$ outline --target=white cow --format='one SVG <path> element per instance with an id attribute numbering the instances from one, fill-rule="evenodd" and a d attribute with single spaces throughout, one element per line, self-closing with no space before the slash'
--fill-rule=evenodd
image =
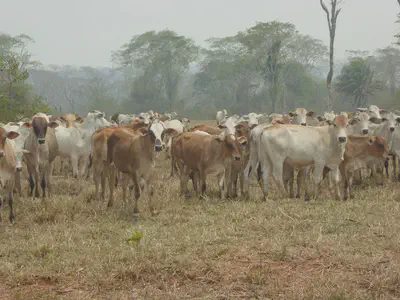
<path id="1" fill-rule="evenodd" d="M 259 157 L 262 170 L 264 197 L 268 197 L 268 178 L 270 170 L 279 189 L 284 197 L 288 196 L 283 180 L 283 173 L 284 163 L 296 169 L 300 169 L 311 166 L 314 166 L 313 178 L 315 183 L 314 197 L 318 198 L 323 171 L 325 166 L 331 169 L 334 175 L 335 190 L 336 198 L 340 200 L 339 179 L 339 173 L 338 166 L 342 162 L 347 138 L 347 134 L 346 129 L 348 125 L 348 119 L 343 116 L 337 116 L 334 122 L 334 126 L 312 127 L 307 127 L 288 125 L 280 125 L 267 128 L 263 131 L 260 137 L 260 148 Z"/>
<path id="2" fill-rule="evenodd" d="M 259 123 L 259 119 L 264 116 L 263 115 L 252 112 L 247 115 L 248 123 L 249 128 L 252 129 L 258 125 Z M 239 123 L 238 121 L 237 123 Z"/>
<path id="3" fill-rule="evenodd" d="M 70 158 L 73 170 L 73 176 L 76 177 L 85 175 L 86 168 L 91 150 L 91 143 L 92 135 L 99 129 L 110 126 L 110 122 L 105 119 L 104 113 L 98 112 L 89 112 L 83 123 L 76 127 L 67 128 L 61 127 L 56 128 L 56 136 L 59 148 L 58 156 L 62 158 Z M 81 168 L 77 167 L 79 162 L 81 162 Z"/>
<path id="4" fill-rule="evenodd" d="M 370 105 L 366 108 L 357 108 L 358 111 L 362 112 L 366 112 L 371 118 L 375 118 L 379 120 L 382 119 L 381 114 L 381 113 L 385 113 L 388 111 L 381 109 L 380 109 L 375 105 Z"/>
<path id="5" fill-rule="evenodd" d="M 221 111 L 219 111 L 217 112 L 216 117 L 217 125 L 219 125 L 223 119 L 224 120 L 227 116 L 227 110 L 225 109 Z"/>
<path id="6" fill-rule="evenodd" d="M 290 112 L 289 115 L 292 119 L 292 124 L 295 124 L 305 126 L 307 125 L 307 117 L 311 117 L 315 115 L 316 114 L 312 111 L 308 112 L 305 108 L 295 108 L 297 109 L 293 112 Z"/>
<path id="7" fill-rule="evenodd" d="M 356 114 L 349 122 L 350 125 L 348 129 L 348 133 L 350 134 L 367 135 L 369 134 L 370 121 L 370 117 L 366 112 L 363 112 Z"/>

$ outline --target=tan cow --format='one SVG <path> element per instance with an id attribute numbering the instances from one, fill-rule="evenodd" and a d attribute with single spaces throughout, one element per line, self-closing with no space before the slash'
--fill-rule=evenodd
<path id="1" fill-rule="evenodd" d="M 6 192 L 8 197 L 8 202 L 10 211 L 9 216 L 10 223 L 14 223 L 15 218 L 13 212 L 13 191 L 15 182 L 16 166 L 16 158 L 13 150 L 10 144 L 7 140 L 11 140 L 19 136 L 18 132 L 12 131 L 7 131 L 3 128 L 0 128 L 0 181 L 3 188 L 3 193 Z M 3 194 L 0 197 L 0 222 L 2 222 L 2 211 L 4 203 L 3 202 Z"/>
<path id="2" fill-rule="evenodd" d="M 66 128 L 75 127 L 75 122 L 77 119 L 76 115 L 74 114 L 69 113 L 60 117 L 60 119 L 64 121 L 66 124 Z"/>
<path id="3" fill-rule="evenodd" d="M 145 124 L 138 120 L 133 120 L 130 125 L 126 126 L 105 128 L 99 130 L 95 132 L 93 136 L 92 155 L 92 162 L 94 170 L 94 179 L 96 191 L 95 198 L 97 200 L 99 200 L 99 186 L 101 181 L 101 199 L 104 200 L 105 198 L 105 187 L 106 181 L 108 174 L 107 151 L 107 139 L 111 136 L 113 132 L 119 128 L 130 128 L 135 131 L 141 128 L 149 126 Z M 124 198 L 125 200 L 125 194 L 126 190 L 123 188 Z"/>
<path id="4" fill-rule="evenodd" d="M 203 131 L 209 133 L 211 135 L 219 135 L 221 132 L 222 131 L 218 128 L 213 126 L 205 125 L 197 125 L 193 127 L 187 132 Z"/>
<path id="5" fill-rule="evenodd" d="M 110 166 L 110 195 L 108 207 L 113 206 L 113 194 L 115 186 L 115 173 L 117 170 L 131 177 L 133 181 L 135 189 L 134 220 L 138 215 L 138 201 L 142 193 L 149 190 L 149 206 L 152 211 L 151 198 L 153 193 L 153 189 L 151 183 L 152 172 L 155 158 L 155 151 L 161 151 L 161 147 L 156 146 L 156 138 L 151 129 L 142 128 L 136 131 L 129 128 L 121 128 L 114 131 L 107 141 L 107 159 Z"/>
<path id="6" fill-rule="evenodd" d="M 304 108 L 295 108 L 297 109 L 293 112 L 290 112 L 289 115 L 292 119 L 293 117 L 292 123 L 298 125 L 306 126 L 307 124 L 307 117 L 311 117 L 315 115 L 315 114 L 313 111 L 309 111 L 309 112 Z"/>
<path id="7" fill-rule="evenodd" d="M 60 126 L 55 122 L 49 122 L 48 118 L 45 114 L 39 113 L 32 118 L 32 123 L 23 123 L 25 127 L 31 128 L 30 132 L 24 144 L 24 149 L 28 150 L 24 155 L 29 175 L 30 189 L 29 195 L 34 198 L 39 196 L 39 181 L 41 185 L 43 194 L 43 200 L 46 196 L 46 185 L 47 185 L 49 195 L 52 191 L 50 177 L 52 173 L 54 159 L 56 158 L 58 151 L 58 145 L 55 134 L 54 128 Z M 35 188 L 35 194 L 32 193 Z"/>
<path id="8" fill-rule="evenodd" d="M 340 172 L 345 184 L 344 191 L 344 200 L 347 200 L 349 196 L 353 199 L 352 188 L 352 184 L 355 171 L 364 168 L 366 169 L 372 163 L 376 161 L 384 162 L 388 156 L 388 151 L 386 139 L 382 137 L 351 135 L 348 137 L 348 141 L 346 145 L 346 150 L 344 154 L 344 161 L 339 166 Z"/>
<path id="9" fill-rule="evenodd" d="M 240 160 L 241 156 L 241 150 L 238 142 L 234 135 L 228 135 L 224 132 L 219 135 L 214 135 L 200 134 L 196 132 L 188 132 L 177 136 L 172 146 L 172 155 L 176 160 L 181 177 L 181 193 L 188 198 L 190 197 L 187 186 L 187 182 L 191 173 L 199 176 L 199 187 L 196 189 L 198 193 L 204 194 L 206 187 L 206 175 L 217 175 L 221 194 L 221 198 L 225 198 L 224 184 L 226 188 L 230 185 L 231 173 L 231 168 L 232 160 Z M 194 184 L 197 184 L 197 180 L 194 180 Z"/>

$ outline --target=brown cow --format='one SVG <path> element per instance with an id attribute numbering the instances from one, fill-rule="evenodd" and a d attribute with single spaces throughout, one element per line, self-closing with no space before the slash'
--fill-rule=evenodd
<path id="1" fill-rule="evenodd" d="M 151 129 L 143 128 L 135 131 L 129 128 L 121 128 L 114 131 L 107 141 L 107 160 L 110 165 L 110 195 L 108 205 L 110 208 L 113 204 L 113 193 L 115 185 L 115 171 L 117 170 L 125 174 L 130 175 L 133 181 L 135 189 L 134 220 L 138 215 L 138 201 L 141 195 L 141 191 L 145 192 L 149 189 L 149 206 L 152 211 L 151 199 L 153 192 L 151 181 L 152 172 L 155 158 L 155 151 L 161 151 L 162 149 L 156 145 L 156 137 Z"/>
<path id="2" fill-rule="evenodd" d="M 99 130 L 94 133 L 93 137 L 92 158 L 92 162 L 94 169 L 94 179 L 96 191 L 95 198 L 97 200 L 99 200 L 99 185 L 101 180 L 101 199 L 104 200 L 105 198 L 105 187 L 106 181 L 108 174 L 107 151 L 107 139 L 111 136 L 113 132 L 119 128 L 130 128 L 135 131 L 141 128 L 149 126 L 138 120 L 134 120 L 130 124 L 126 126 L 105 128 Z M 125 197 L 126 189 L 123 189 L 124 199 Z"/>
<path id="3" fill-rule="evenodd" d="M 187 185 L 190 173 L 198 174 L 200 185 L 197 189 L 197 196 L 201 188 L 201 194 L 204 194 L 206 186 L 206 175 L 218 175 L 221 198 L 225 198 L 224 185 L 229 188 L 231 176 L 231 164 L 233 159 L 240 160 L 241 156 L 241 150 L 238 142 L 235 136 L 222 133 L 219 135 L 214 135 L 202 134 L 194 132 L 188 132 L 177 136 L 172 147 L 173 156 L 175 157 L 181 177 L 181 193 L 188 198 L 190 197 Z M 198 184 L 196 179 L 193 184 Z"/>
<path id="4" fill-rule="evenodd" d="M 340 172 L 345 184 L 344 191 L 344 200 L 347 200 L 349 196 L 353 199 L 352 188 L 352 184 L 355 171 L 364 168 L 366 169 L 373 161 L 384 162 L 388 156 L 388 151 L 386 139 L 382 137 L 369 136 L 349 135 L 344 156 L 344 161 L 339 166 Z"/>
<path id="5" fill-rule="evenodd" d="M 218 128 L 213 126 L 205 125 L 197 125 L 195 126 L 189 130 L 187 131 L 190 132 L 201 131 L 209 133 L 211 135 L 219 135 L 221 132 L 222 131 Z"/>
<path id="6" fill-rule="evenodd" d="M 49 122 L 49 118 L 45 114 L 39 113 L 32 118 L 32 123 L 24 123 L 23 126 L 30 128 L 32 128 L 25 142 L 24 147 L 27 151 L 24 155 L 29 175 L 30 187 L 30 191 L 29 195 L 34 198 L 39 196 L 39 180 L 41 180 L 41 185 L 43 193 L 43 199 L 46 197 L 46 183 L 47 185 L 49 195 L 52 191 L 50 177 L 52 173 L 54 159 L 56 158 L 58 151 L 58 145 L 55 134 L 54 128 L 60 126 L 55 122 Z M 32 193 L 35 188 L 35 194 Z"/>
<path id="7" fill-rule="evenodd" d="M 8 202 L 10 211 L 9 216 L 10 223 L 14 223 L 15 218 L 13 212 L 13 191 L 15 182 L 16 166 L 16 161 L 15 154 L 11 146 L 7 141 L 7 139 L 13 139 L 19 136 L 18 132 L 11 131 L 7 132 L 4 128 L 0 128 L 0 181 L 3 188 L 3 192 L 7 192 L 8 196 Z M 2 221 L 3 197 L 0 196 L 0 223 Z"/>

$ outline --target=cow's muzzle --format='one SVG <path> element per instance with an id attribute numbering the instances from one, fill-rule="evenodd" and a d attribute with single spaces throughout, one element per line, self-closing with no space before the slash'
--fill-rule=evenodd
<path id="1" fill-rule="evenodd" d="M 0 158 L 5 156 L 5 155 L 4 151 L 1 151 L 0 154 Z"/>
<path id="2" fill-rule="evenodd" d="M 304 123 L 301 123 L 301 126 L 306 126 L 308 124 Z"/>
<path id="3" fill-rule="evenodd" d="M 347 141 L 347 137 L 338 137 L 338 141 L 341 143 L 343 143 Z"/>
<path id="4" fill-rule="evenodd" d="M 395 131 L 395 127 L 390 127 L 390 131 L 393 132 Z"/>
<path id="5" fill-rule="evenodd" d="M 241 157 L 239 156 L 234 156 L 234 160 L 239 161 L 240 161 Z"/>
<path id="6" fill-rule="evenodd" d="M 156 145 L 155 147 L 155 151 L 159 152 L 162 151 L 162 146 Z"/>
<path id="7" fill-rule="evenodd" d="M 362 132 L 365 136 L 366 135 L 369 133 L 369 130 L 367 129 L 363 129 Z"/>
<path id="8" fill-rule="evenodd" d="M 16 170 L 17 172 L 21 172 L 22 171 L 22 167 L 17 167 Z"/>
<path id="9" fill-rule="evenodd" d="M 44 144 L 45 142 L 45 138 L 39 138 L 38 141 L 39 144 Z"/>

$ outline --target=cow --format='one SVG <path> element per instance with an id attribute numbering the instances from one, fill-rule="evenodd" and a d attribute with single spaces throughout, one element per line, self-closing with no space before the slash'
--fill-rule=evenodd
<path id="1" fill-rule="evenodd" d="M 392 179 L 400 181 L 400 171 L 397 176 L 396 163 L 395 159 L 397 158 L 400 167 L 400 129 L 398 128 L 397 127 L 394 133 L 393 132 L 392 143 L 392 147 L 391 147 L 393 158 L 393 170 L 394 178 Z"/>
<path id="2" fill-rule="evenodd" d="M 15 186 L 16 189 L 18 190 L 19 196 L 22 196 L 21 173 L 23 168 L 22 164 L 23 158 L 23 154 L 28 152 L 24 148 L 24 143 L 29 133 L 29 129 L 23 126 L 24 122 L 8 122 L 3 128 L 8 132 L 13 131 L 19 133 L 18 137 L 8 141 L 14 152 L 16 160 Z"/>
<path id="3" fill-rule="evenodd" d="M 0 182 L 3 189 L 3 193 L 7 193 L 9 209 L 10 209 L 9 218 L 10 222 L 14 224 L 15 217 L 13 211 L 13 192 L 15 180 L 16 166 L 16 160 L 14 152 L 9 142 L 19 136 L 18 132 L 12 131 L 8 131 L 4 128 L 0 128 Z M 0 196 L 0 222 L 2 222 L 2 210 L 4 205 L 2 196 Z"/>
<path id="4" fill-rule="evenodd" d="M 76 127 L 70 127 L 68 128 L 60 127 L 56 129 L 56 136 L 58 144 L 58 155 L 62 158 L 70 158 L 73 171 L 73 175 L 76 179 L 78 176 L 82 177 L 85 173 L 90 153 L 92 135 L 99 129 L 110 126 L 110 124 L 104 117 L 104 113 L 92 113 L 94 112 L 88 114 L 84 122 Z M 79 167 L 77 164 L 81 162 Z"/>
<path id="5" fill-rule="evenodd" d="M 218 179 L 221 196 L 224 199 L 226 195 L 224 188 L 230 186 L 232 160 L 241 160 L 241 150 L 237 140 L 234 135 L 229 135 L 224 132 L 218 135 L 210 135 L 188 132 L 177 136 L 172 147 L 172 154 L 176 160 L 180 172 L 181 194 L 184 194 L 186 198 L 190 197 L 187 187 L 187 182 L 191 173 L 198 174 L 199 180 L 199 185 L 196 190 L 204 195 L 206 187 L 206 175 L 216 175 Z M 194 183 L 198 181 L 196 179 Z"/>
<path id="6" fill-rule="evenodd" d="M 75 122 L 77 119 L 76 115 L 69 113 L 70 114 L 66 114 L 60 117 L 60 119 L 64 121 L 66 124 L 66 128 L 73 127 L 75 127 Z"/>
<path id="7" fill-rule="evenodd" d="M 223 119 L 227 117 L 227 110 L 225 109 L 221 111 L 219 111 L 217 112 L 216 117 L 217 125 L 219 125 Z"/>
<path id="8" fill-rule="evenodd" d="M 368 135 L 369 133 L 370 120 L 370 116 L 365 112 L 362 112 L 357 114 L 349 121 L 350 127 L 349 125 L 348 132 L 349 134 Z"/>
<path id="9" fill-rule="evenodd" d="M 184 128 L 184 132 L 185 132 L 189 131 L 190 127 L 190 119 L 186 117 L 184 117 L 184 119 L 183 117 L 181 121 L 182 123 Z"/>
<path id="10" fill-rule="evenodd" d="M 274 179 L 281 193 L 284 197 L 288 196 L 283 180 L 283 174 L 284 162 L 292 167 L 301 169 L 310 166 L 314 165 L 313 177 L 315 184 L 314 197 L 318 198 L 323 169 L 326 166 L 330 168 L 334 174 L 336 199 L 340 199 L 340 193 L 338 185 L 338 167 L 343 159 L 344 150 L 347 140 L 347 134 L 346 129 L 348 125 L 348 119 L 343 116 L 335 116 L 334 126 L 314 127 L 307 127 L 295 125 L 275 125 L 264 129 L 260 137 L 260 142 L 259 157 L 262 170 L 263 182 L 263 189 L 264 197 L 268 198 L 268 175 L 271 170 Z"/>
<path id="11" fill-rule="evenodd" d="M 304 108 L 295 108 L 297 109 L 293 112 L 290 112 L 289 115 L 293 120 L 292 119 L 292 124 L 295 124 L 305 126 L 307 125 L 307 117 L 311 117 L 315 115 L 316 114 L 312 111 L 309 111 L 309 112 Z"/>
<path id="12" fill-rule="evenodd" d="M 259 119 L 264 116 L 263 115 L 252 112 L 247 115 L 248 123 L 249 128 L 252 129 L 258 125 L 259 123 Z M 238 121 L 237 123 L 239 123 Z"/>
<path id="13" fill-rule="evenodd" d="M 347 200 L 349 196 L 353 199 L 352 186 L 354 172 L 362 168 L 366 168 L 372 163 L 376 161 L 385 161 L 388 155 L 386 138 L 371 136 L 349 135 L 344 155 L 344 159 L 339 166 L 340 173 L 344 183 L 344 200 Z"/>
<path id="14" fill-rule="evenodd" d="M 176 120 L 172 120 L 163 122 L 163 126 L 164 128 L 162 133 L 161 134 L 162 140 L 165 140 L 165 149 L 167 154 L 167 158 L 171 158 L 171 152 L 170 154 L 171 149 L 172 137 L 184 132 L 184 127 L 181 121 L 174 119 Z"/>
<path id="15" fill-rule="evenodd" d="M 93 135 L 92 142 L 92 151 L 93 177 L 94 179 L 96 192 L 95 193 L 95 199 L 99 201 L 100 195 L 99 186 L 101 182 L 101 199 L 104 200 L 105 198 L 105 186 L 108 175 L 107 150 L 107 141 L 114 131 L 122 127 L 110 127 L 97 130 Z M 123 127 L 130 128 L 135 131 L 141 128 L 147 127 L 148 125 L 143 123 L 139 120 L 135 120 L 127 126 L 121 126 Z M 122 191 L 125 192 L 125 190 Z"/>
<path id="16" fill-rule="evenodd" d="M 380 114 L 388 112 L 386 110 L 380 109 L 375 105 L 370 105 L 366 108 L 357 108 L 357 111 L 369 113 L 367 114 L 372 118 L 379 120 L 383 119 L 382 118 Z"/>
<path id="17" fill-rule="evenodd" d="M 156 151 L 161 151 L 161 149 L 156 143 L 157 139 L 150 126 L 150 129 L 142 128 L 136 131 L 129 128 L 116 129 L 107 140 L 107 159 L 110 166 L 110 195 L 108 207 L 113 206 L 113 195 L 115 184 L 115 171 L 117 170 L 132 178 L 134 184 L 135 190 L 134 220 L 136 220 L 139 212 L 138 207 L 138 200 L 143 192 L 149 191 L 149 205 L 152 212 L 151 198 L 153 193 L 153 188 L 151 184 L 152 171 L 154 163 Z"/>
<path id="18" fill-rule="evenodd" d="M 187 132 L 202 131 L 209 133 L 211 135 L 219 135 L 221 132 L 222 131 L 218 128 L 212 126 L 206 125 L 197 125 L 193 127 Z"/>
<path id="19" fill-rule="evenodd" d="M 44 200 L 46 196 L 46 186 L 48 189 L 48 194 L 51 195 L 52 189 L 50 179 L 53 168 L 53 162 L 58 153 L 58 145 L 54 129 L 59 126 L 55 121 L 50 122 L 48 117 L 42 113 L 38 113 L 33 116 L 31 123 L 24 123 L 24 127 L 31 128 L 29 134 L 24 143 L 24 147 L 27 151 L 24 155 L 29 175 L 30 191 L 29 195 L 34 198 L 39 196 L 39 180 L 42 188 L 42 196 Z M 35 188 L 35 193 L 32 192 Z"/>

